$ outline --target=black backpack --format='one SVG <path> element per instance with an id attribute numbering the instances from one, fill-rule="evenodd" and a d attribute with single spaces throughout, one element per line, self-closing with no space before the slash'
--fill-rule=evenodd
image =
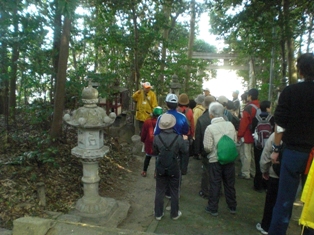
<path id="1" fill-rule="evenodd" d="M 176 135 L 176 136 L 169 146 L 167 146 L 161 138 L 159 134 L 158 137 L 163 145 L 159 154 L 157 157 L 156 170 L 158 175 L 165 176 L 163 175 L 172 176 L 178 173 L 179 173 L 179 166 L 178 162 L 177 157 L 174 151 L 172 150 L 171 149 L 173 145 L 176 141 L 178 137 L 178 135 Z"/>

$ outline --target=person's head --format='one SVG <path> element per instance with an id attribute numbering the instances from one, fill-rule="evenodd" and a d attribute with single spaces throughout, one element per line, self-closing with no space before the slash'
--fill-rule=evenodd
<path id="1" fill-rule="evenodd" d="M 203 101 L 204 103 L 205 96 L 203 94 L 199 94 L 201 95 L 198 95 L 195 99 L 196 104 L 202 105 Z"/>
<path id="2" fill-rule="evenodd" d="M 266 112 L 270 113 L 271 109 L 270 111 L 271 107 L 271 102 L 267 100 L 263 101 L 260 103 L 260 108 L 262 112 Z"/>
<path id="3" fill-rule="evenodd" d="M 249 90 L 247 96 L 247 100 L 250 101 L 257 100 L 258 98 L 258 90 L 254 88 L 253 88 Z"/>
<path id="4" fill-rule="evenodd" d="M 209 114 L 210 118 L 223 117 L 224 109 L 224 107 L 218 102 L 212 102 L 209 106 Z"/>
<path id="5" fill-rule="evenodd" d="M 195 100 L 192 99 L 192 101 L 190 98 L 188 107 L 192 109 L 194 109 L 195 108 L 197 104 L 196 104 Z"/>
<path id="6" fill-rule="evenodd" d="M 240 91 L 236 90 L 235 91 L 234 90 L 232 94 L 233 98 L 238 98 L 239 92 Z"/>
<path id="7" fill-rule="evenodd" d="M 223 107 L 226 107 L 228 103 L 228 101 L 227 97 L 223 96 L 219 96 L 217 100 L 219 103 L 223 105 Z"/>
<path id="8" fill-rule="evenodd" d="M 301 77 L 303 77 L 305 81 L 313 81 L 314 79 L 314 55 L 311 53 L 304 53 L 306 54 L 302 54 L 297 60 L 297 69 Z"/>
<path id="9" fill-rule="evenodd" d="M 247 103 L 247 91 L 245 92 L 241 95 L 241 99 L 242 103 Z"/>
<path id="10" fill-rule="evenodd" d="M 158 106 L 154 108 L 153 111 L 153 117 L 157 117 L 161 115 L 163 112 L 162 108 L 159 106 Z"/>
<path id="11" fill-rule="evenodd" d="M 175 94 L 169 93 L 166 97 L 165 101 L 168 108 L 172 110 L 175 110 L 177 108 L 178 104 L 178 98 Z"/>
<path id="12" fill-rule="evenodd" d="M 145 93 L 148 93 L 152 87 L 150 83 L 149 82 L 146 82 L 142 83 L 142 86 Z"/>
<path id="13" fill-rule="evenodd" d="M 209 96 L 210 95 L 210 91 L 209 88 L 203 88 L 203 91 L 205 96 Z"/>
<path id="14" fill-rule="evenodd" d="M 166 113 L 161 116 L 159 121 L 158 126 L 161 130 L 164 130 L 169 129 L 174 127 L 176 123 L 176 119 L 173 115 Z"/>
<path id="15" fill-rule="evenodd" d="M 188 106 L 189 104 L 189 98 L 187 94 L 185 93 L 183 93 L 179 95 L 178 105 L 181 106 Z"/>
<path id="16" fill-rule="evenodd" d="M 208 109 L 210 104 L 216 100 L 215 97 L 211 96 L 206 96 L 204 100 L 203 105 L 206 109 Z"/>

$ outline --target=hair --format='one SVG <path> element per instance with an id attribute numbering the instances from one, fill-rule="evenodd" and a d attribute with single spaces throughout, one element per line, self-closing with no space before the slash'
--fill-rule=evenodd
<path id="1" fill-rule="evenodd" d="M 300 74 L 301 75 L 303 76 L 305 81 L 313 81 L 314 79 L 314 55 L 311 53 L 304 53 L 306 54 L 302 54 L 297 60 L 297 69 Z"/>
<path id="2" fill-rule="evenodd" d="M 196 103 L 195 100 L 189 100 L 189 104 L 188 107 L 192 109 L 196 107 Z"/>
<path id="3" fill-rule="evenodd" d="M 247 101 L 248 92 L 247 91 L 245 92 L 241 95 L 241 100 L 243 101 Z"/>
<path id="4" fill-rule="evenodd" d="M 251 100 L 257 100 L 258 98 L 258 90 L 254 88 L 250 89 L 248 92 L 248 96 L 251 96 Z"/>
<path id="5" fill-rule="evenodd" d="M 224 108 L 223 105 L 218 102 L 212 102 L 209 106 L 209 114 L 213 116 L 214 117 L 223 117 Z"/>
<path id="6" fill-rule="evenodd" d="M 179 103 L 176 103 L 166 102 L 168 108 L 172 110 L 175 110 L 177 108 L 178 104 Z"/>
<path id="7" fill-rule="evenodd" d="M 260 108 L 262 112 L 266 112 L 268 107 L 269 109 L 271 105 L 271 102 L 267 100 L 263 101 L 260 103 Z"/>

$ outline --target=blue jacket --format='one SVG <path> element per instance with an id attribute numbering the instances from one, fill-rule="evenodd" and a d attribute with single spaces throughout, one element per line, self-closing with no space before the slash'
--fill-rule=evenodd
<path id="1" fill-rule="evenodd" d="M 187 134 L 189 130 L 189 125 L 187 120 L 184 114 L 181 113 L 175 110 L 169 110 L 165 113 L 172 114 L 176 119 L 176 123 L 174 127 L 173 128 L 176 133 L 180 135 L 187 135 Z M 160 132 L 161 131 L 159 127 L 159 121 L 162 115 L 160 115 L 157 120 L 156 127 L 155 125 L 154 135 L 158 135 Z"/>

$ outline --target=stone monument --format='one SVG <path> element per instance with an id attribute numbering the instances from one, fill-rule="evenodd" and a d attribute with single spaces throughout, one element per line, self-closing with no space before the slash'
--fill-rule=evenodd
<path id="1" fill-rule="evenodd" d="M 84 196 L 76 202 L 74 214 L 78 215 L 85 219 L 84 222 L 93 222 L 98 225 L 108 225 L 113 226 L 113 220 L 118 224 L 117 218 L 112 218 L 114 214 L 120 214 L 123 209 L 122 213 L 126 215 L 129 208 L 129 203 L 119 202 L 114 199 L 110 198 L 101 197 L 98 191 L 100 178 L 98 174 L 98 160 L 104 157 L 109 151 L 109 147 L 104 145 L 104 128 L 112 125 L 116 117 L 115 113 L 106 114 L 105 110 L 97 105 L 98 101 L 98 91 L 90 84 L 82 90 L 82 99 L 84 106 L 73 111 L 72 115 L 67 114 L 62 118 L 66 123 L 77 128 L 78 138 L 77 146 L 72 149 L 71 152 L 76 157 L 80 158 L 83 165 L 83 177 L 82 177 Z"/>

